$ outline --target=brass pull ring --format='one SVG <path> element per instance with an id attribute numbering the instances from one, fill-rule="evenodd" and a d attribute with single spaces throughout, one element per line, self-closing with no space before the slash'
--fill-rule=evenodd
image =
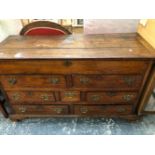
<path id="1" fill-rule="evenodd" d="M 80 110 L 81 113 L 86 114 L 88 111 L 87 107 L 81 107 Z"/>
<path id="2" fill-rule="evenodd" d="M 16 78 L 10 78 L 9 80 L 8 78 L 8 83 L 13 86 L 13 84 L 14 86 L 17 82 Z"/>
<path id="3" fill-rule="evenodd" d="M 54 107 L 54 111 L 58 114 L 60 114 L 61 113 L 63 109 L 61 108 L 57 108 L 59 107 L 55 108 Z"/>

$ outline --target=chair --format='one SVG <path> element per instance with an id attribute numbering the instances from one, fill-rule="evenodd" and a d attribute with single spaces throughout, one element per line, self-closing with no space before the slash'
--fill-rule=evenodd
<path id="1" fill-rule="evenodd" d="M 72 33 L 70 32 L 66 29 L 60 25 L 59 24 L 48 21 L 38 21 L 30 23 L 23 27 L 21 31 L 20 30 L 20 35 L 67 35 Z"/>

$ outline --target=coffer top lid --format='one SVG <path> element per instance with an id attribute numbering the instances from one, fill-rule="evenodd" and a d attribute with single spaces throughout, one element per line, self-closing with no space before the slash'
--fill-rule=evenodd
<path id="1" fill-rule="evenodd" d="M 140 36 L 136 33 L 128 33 L 126 34 L 112 34 L 90 35 L 74 35 L 52 36 L 10 36 L 0 44 L 0 59 L 11 59 L 22 58 L 20 59 L 34 58 L 38 59 L 43 58 L 100 58 L 155 58 L 155 50 Z"/>

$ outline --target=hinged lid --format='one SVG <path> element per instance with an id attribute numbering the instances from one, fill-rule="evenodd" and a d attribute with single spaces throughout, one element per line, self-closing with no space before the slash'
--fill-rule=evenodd
<path id="1" fill-rule="evenodd" d="M 130 34 L 116 34 L 94 35 L 76 35 L 54 36 L 10 36 L 4 41 L 0 45 L 0 59 L 40 59 L 47 58 L 45 59 L 74 58 L 80 59 L 83 58 L 108 58 L 112 59 L 121 58 L 155 58 L 155 50 L 141 37 L 135 33 Z"/>

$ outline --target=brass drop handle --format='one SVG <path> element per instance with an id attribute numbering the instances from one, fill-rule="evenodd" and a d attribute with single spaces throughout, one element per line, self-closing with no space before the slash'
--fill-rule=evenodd
<path id="1" fill-rule="evenodd" d="M 131 86 L 134 82 L 135 79 L 132 77 L 124 77 L 123 79 L 125 83 L 129 86 Z"/>
<path id="2" fill-rule="evenodd" d="M 76 93 L 72 92 L 65 92 L 65 97 L 72 98 L 76 96 Z"/>
<path id="3" fill-rule="evenodd" d="M 107 95 L 111 97 L 116 96 L 116 92 L 107 92 Z"/>
<path id="4" fill-rule="evenodd" d="M 17 82 L 16 78 L 9 78 L 8 81 L 9 84 L 13 86 L 13 84 L 14 86 Z"/>
<path id="5" fill-rule="evenodd" d="M 49 82 L 53 84 L 58 84 L 60 81 L 60 79 L 55 77 L 51 78 L 50 77 Z"/>
<path id="6" fill-rule="evenodd" d="M 13 96 L 12 96 L 15 101 L 18 101 L 20 98 L 20 94 L 18 93 L 14 93 Z"/>
<path id="7" fill-rule="evenodd" d="M 42 111 L 43 109 L 43 107 L 39 105 L 34 107 L 36 108 L 35 109 L 38 111 Z"/>
<path id="8" fill-rule="evenodd" d="M 43 101 L 48 101 L 49 100 L 49 96 L 47 94 L 43 94 L 42 96 L 41 94 L 41 99 L 45 100 Z"/>
<path id="9" fill-rule="evenodd" d="M 25 113 L 27 110 L 27 108 L 23 106 L 18 108 L 20 112 Z"/>
<path id="10" fill-rule="evenodd" d="M 101 97 L 100 95 L 94 95 L 92 96 L 91 97 L 92 101 L 98 101 L 102 98 Z"/>
<path id="11" fill-rule="evenodd" d="M 63 110 L 63 108 L 59 108 L 61 107 L 57 108 L 59 107 L 53 109 L 55 113 L 56 112 L 58 114 L 60 114 Z"/>
<path id="12" fill-rule="evenodd" d="M 72 62 L 69 60 L 65 60 L 64 62 L 64 66 L 68 67 L 72 65 Z"/>
<path id="13" fill-rule="evenodd" d="M 81 107 L 80 110 L 81 113 L 86 114 L 88 111 L 87 107 Z"/>
<path id="14" fill-rule="evenodd" d="M 121 113 L 126 111 L 127 110 L 123 107 L 119 107 L 118 109 L 117 107 L 117 112 L 120 112 Z"/>
<path id="15" fill-rule="evenodd" d="M 89 78 L 83 77 L 81 77 L 80 80 L 81 84 L 88 84 L 90 82 Z"/>
<path id="16" fill-rule="evenodd" d="M 26 93 L 29 95 L 27 96 L 32 97 L 33 96 L 33 92 L 30 91 Z"/>
<path id="17" fill-rule="evenodd" d="M 127 94 L 128 95 L 124 95 L 123 98 L 125 101 L 130 101 L 133 97 L 133 95 Z"/>

